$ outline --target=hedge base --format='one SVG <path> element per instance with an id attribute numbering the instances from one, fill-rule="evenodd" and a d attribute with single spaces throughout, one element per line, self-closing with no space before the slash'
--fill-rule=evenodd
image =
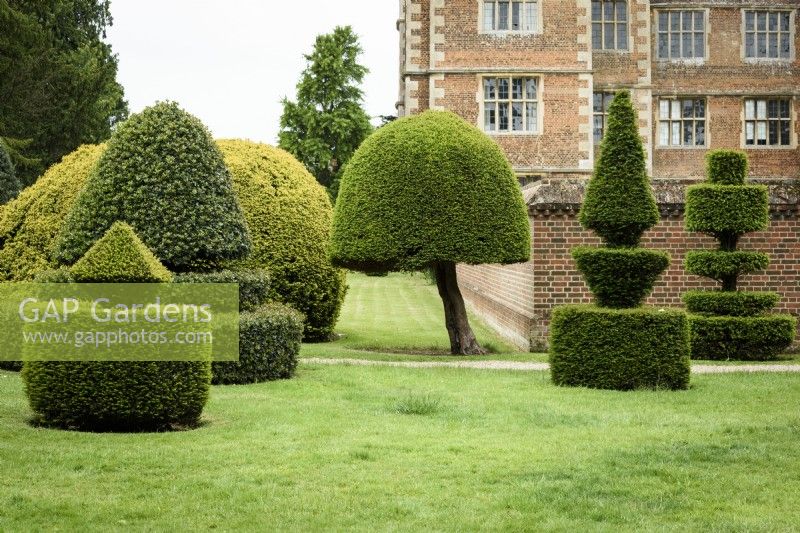
<path id="1" fill-rule="evenodd" d="M 630 390 L 643 388 L 680 390 L 688 388 L 690 376 L 689 333 L 687 315 L 681 311 L 644 308 L 619 310 L 587 306 L 568 306 L 555 309 L 552 316 L 550 361 L 553 383 L 563 386 L 581 386 L 601 389 Z"/>
<path id="2" fill-rule="evenodd" d="M 152 431 L 196 426 L 210 392 L 211 362 L 58 362 L 28 361 L 23 364 L 22 376 L 31 407 L 35 414 L 35 422 L 46 426 L 87 431 L 118 431 L 125 432 Z"/>
<path id="3" fill-rule="evenodd" d="M 212 367 L 212 384 L 248 384 L 274 380 L 291 378 L 296 368 L 303 334 L 304 323 L 302 315 L 291 307 L 279 304 L 269 304 L 261 307 L 252 312 L 244 312 L 240 314 L 239 329 L 239 360 L 234 362 L 213 362 Z"/>
<path id="4" fill-rule="evenodd" d="M 708 316 L 690 315 L 689 319 L 691 334 L 691 355 L 693 359 L 718 360 L 774 360 L 793 343 L 796 333 L 797 321 L 793 316 L 779 314 L 752 317 Z"/>

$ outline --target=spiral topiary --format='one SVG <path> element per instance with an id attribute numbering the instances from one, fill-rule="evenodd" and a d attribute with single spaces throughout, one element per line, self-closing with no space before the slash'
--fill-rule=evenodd
<path id="1" fill-rule="evenodd" d="M 346 290 L 345 273 L 331 264 L 327 251 L 330 239 L 332 209 L 327 192 L 299 161 L 283 150 L 266 145 L 243 140 L 223 140 L 217 142 L 233 178 L 233 185 L 249 228 L 252 241 L 252 251 L 246 258 L 229 263 L 230 268 L 263 268 L 271 273 L 270 297 L 290 305 L 306 316 L 305 339 L 311 341 L 328 341 L 333 334 Z"/>
<path id="2" fill-rule="evenodd" d="M 769 266 L 769 257 L 766 253 L 737 250 L 738 240 L 746 233 L 768 229 L 769 209 L 768 191 L 765 186 L 745 184 L 748 168 L 746 153 L 718 149 L 707 155 L 707 183 L 693 186 L 687 190 L 685 223 L 688 230 L 709 234 L 719 240 L 719 249 L 714 251 L 700 250 L 688 252 L 685 265 L 688 272 L 718 281 L 721 285 L 721 291 L 690 291 L 684 295 L 684 301 L 691 313 L 692 357 L 698 359 L 774 359 L 793 343 L 797 326 L 796 319 L 789 315 L 770 315 L 766 314 L 779 301 L 779 295 L 771 292 L 738 292 L 737 287 L 740 276 L 764 270 Z"/>

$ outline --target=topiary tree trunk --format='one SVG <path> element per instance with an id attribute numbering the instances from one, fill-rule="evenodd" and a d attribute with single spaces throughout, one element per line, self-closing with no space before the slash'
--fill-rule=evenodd
<path id="1" fill-rule="evenodd" d="M 436 281 L 439 294 L 443 302 L 446 326 L 449 336 L 452 354 L 471 355 L 483 355 L 487 352 L 480 346 L 470 326 L 463 297 L 458 286 L 456 265 L 452 262 L 438 262 L 434 268 Z"/>
<path id="2" fill-rule="evenodd" d="M 793 342 L 796 330 L 796 320 L 790 315 L 766 315 L 779 300 L 779 295 L 772 292 L 737 292 L 739 276 L 765 270 L 769 265 L 769 257 L 766 253 L 737 250 L 738 240 L 746 233 L 765 230 L 769 224 L 769 202 L 767 186 L 744 184 L 749 169 L 746 154 L 737 151 L 719 150 L 708 153 L 707 161 L 708 182 L 690 187 L 687 191 L 685 219 L 687 230 L 710 234 L 720 243 L 717 251 L 698 250 L 687 253 L 686 270 L 693 274 L 713 279 L 721 284 L 721 291 L 691 291 L 683 295 L 684 302 L 691 313 L 692 357 L 698 359 L 773 359 Z"/>

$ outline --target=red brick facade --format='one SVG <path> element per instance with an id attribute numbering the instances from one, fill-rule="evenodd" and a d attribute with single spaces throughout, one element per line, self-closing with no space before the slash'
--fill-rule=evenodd
<path id="1" fill-rule="evenodd" d="M 745 148 L 751 163 L 751 177 L 773 181 L 773 221 L 770 231 L 746 238 L 741 245 L 770 252 L 774 264 L 764 275 L 746 277 L 744 286 L 774 289 L 783 294 L 782 309 L 797 314 L 800 302 L 797 195 L 790 191 L 800 177 L 800 80 L 798 0 L 631 0 L 613 4 L 626 6 L 614 19 L 624 22 L 624 45 L 611 50 L 596 49 L 592 24 L 604 2 L 588 0 L 537 0 L 535 24 L 520 31 L 492 30 L 483 15 L 489 0 L 401 0 L 400 34 L 401 50 L 399 114 L 412 114 L 428 109 L 449 109 L 484 129 L 491 104 L 483 98 L 485 77 L 536 78 L 538 123 L 531 131 L 489 132 L 504 150 L 523 183 L 534 183 L 526 191 L 531 218 L 533 248 L 532 261 L 524 265 L 460 267 L 462 289 L 473 307 L 520 346 L 544 347 L 551 308 L 556 305 L 588 301 L 585 285 L 575 269 L 568 251 L 575 245 L 598 242 L 579 227 L 574 215 L 581 201 L 575 192 L 590 175 L 595 155 L 593 94 L 625 88 L 632 92 L 640 117 L 640 130 L 648 155 L 648 166 L 661 191 L 663 222 L 646 236 L 645 245 L 671 251 L 673 264 L 649 300 L 652 305 L 679 306 L 681 292 L 702 282 L 684 272 L 680 264 L 687 249 L 713 246 L 713 240 L 682 232 L 682 192 L 685 182 L 703 178 L 705 153 L 712 148 Z M 789 117 L 768 127 L 785 127 L 790 134 L 776 133 L 777 146 L 747 145 L 745 100 L 750 99 L 788 102 Z M 662 101 L 702 101 L 702 131 L 694 130 L 690 146 L 686 146 L 687 122 L 679 117 L 679 146 L 663 146 L 663 127 L 673 133 L 661 114 Z M 765 50 L 772 50 L 769 38 L 788 51 L 777 58 L 746 58 L 746 11 L 786 12 L 790 27 L 784 28 L 783 18 L 765 18 Z M 673 31 L 682 38 L 687 29 L 697 58 L 666 59 L 659 44 L 666 22 L 666 33 Z M 678 11 L 679 30 L 671 30 L 670 22 Z M 754 18 L 753 40 L 758 45 L 758 18 Z M 705 142 L 695 146 L 700 131 Z"/>

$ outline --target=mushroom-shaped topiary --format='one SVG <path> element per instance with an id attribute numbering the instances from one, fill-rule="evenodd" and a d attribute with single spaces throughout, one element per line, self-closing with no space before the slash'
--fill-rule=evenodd
<path id="1" fill-rule="evenodd" d="M 527 261 L 530 253 L 529 224 L 523 199 L 513 172 L 501 149 L 487 136 L 450 112 L 429 111 L 419 115 L 400 119 L 381 128 L 363 143 L 345 169 L 334 213 L 331 254 L 334 264 L 367 272 L 434 270 L 439 291 L 443 301 L 452 354 L 484 353 L 470 328 L 456 276 L 456 264 L 513 263 Z"/>
<path id="2" fill-rule="evenodd" d="M 16 175 L 15 169 L 2 140 L 0 140 L 0 205 L 5 204 L 17 196 L 21 188 L 21 185 Z"/>
<path id="3" fill-rule="evenodd" d="M 159 103 L 133 116 L 116 130 L 88 183 L 76 202 L 67 219 L 56 250 L 56 259 L 65 264 L 71 264 L 78 260 L 116 219 L 129 223 L 145 243 L 167 267 L 174 271 L 188 271 L 200 265 L 215 266 L 220 260 L 242 258 L 249 252 L 250 242 L 245 222 L 234 193 L 229 173 L 218 149 L 205 126 L 196 118 L 181 109 L 174 103 Z"/>
<path id="4" fill-rule="evenodd" d="M 54 241 L 63 227 L 64 221 L 104 151 L 104 145 L 85 145 L 63 158 L 61 162 L 54 165 L 32 185 L 22 191 L 18 197 L 6 205 L 0 223 L 0 281 L 31 281 L 41 272 L 56 266 L 52 258 Z"/>
<path id="5" fill-rule="evenodd" d="M 271 146 L 243 140 L 224 140 L 217 142 L 232 176 L 234 188 L 249 228 L 252 241 L 252 251 L 248 258 L 231 263 L 231 268 L 262 268 L 268 270 L 271 276 L 270 297 L 290 305 L 305 314 L 305 339 L 311 341 L 330 340 L 341 308 L 346 288 L 344 271 L 333 266 L 327 252 L 330 238 L 332 210 L 328 194 L 303 165 L 287 152 Z"/>

